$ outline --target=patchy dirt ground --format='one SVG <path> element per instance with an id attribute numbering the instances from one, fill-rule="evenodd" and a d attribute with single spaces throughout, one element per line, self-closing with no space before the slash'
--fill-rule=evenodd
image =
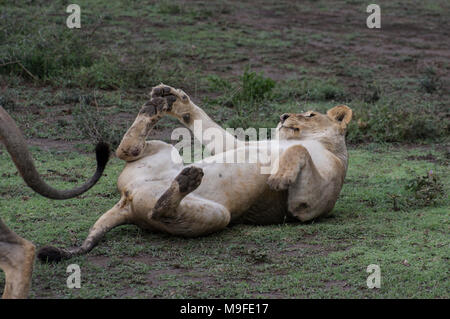
<path id="1" fill-rule="evenodd" d="M 243 3 L 227 2 L 222 3 L 198 1 L 162 3 L 158 6 L 154 0 L 126 8 L 122 5 L 92 4 L 88 1 L 84 5 L 88 20 L 80 31 L 85 43 L 96 48 L 99 57 L 116 55 L 128 73 L 148 63 L 155 64 L 154 80 L 142 79 L 144 87 L 107 90 L 78 87 L 77 83 L 63 87 L 24 83 L 19 90 L 12 90 L 9 81 L 0 82 L 0 94 L 8 95 L 13 104 L 10 110 L 22 125 L 25 132 L 42 146 L 48 141 L 50 146 L 72 147 L 66 140 L 82 140 L 88 137 L 75 127 L 73 113 L 79 96 L 86 95 L 90 97 L 89 103 L 116 130 L 113 134 L 120 135 L 133 120 L 138 108 L 145 100 L 151 86 L 167 78 L 166 73 L 159 75 L 162 69 L 168 68 L 174 77 L 171 84 L 185 89 L 198 104 L 224 94 L 219 90 L 210 91 L 207 76 L 217 75 L 235 82 L 247 66 L 277 81 L 282 90 L 293 91 L 285 81 L 318 78 L 322 80 L 333 79 L 346 90 L 346 97 L 336 102 L 357 103 L 361 100 L 395 95 L 395 99 L 404 99 L 403 103 L 422 103 L 419 83 L 429 68 L 433 69 L 440 88 L 439 94 L 427 95 L 426 101 L 435 101 L 442 116 L 448 121 L 449 114 L 445 107 L 449 101 L 449 63 L 450 51 L 445 13 L 450 11 L 447 1 L 438 1 L 433 4 L 411 1 L 407 3 L 387 1 L 380 3 L 382 10 L 382 29 L 368 29 L 365 24 L 367 15 L 363 1 L 342 1 L 337 4 L 324 1 L 280 1 L 276 3 L 258 0 Z M 170 139 L 170 130 L 177 123 L 164 121 L 154 132 L 154 138 Z M 230 109 L 216 119 L 220 122 L 226 121 L 236 110 Z M 61 19 L 64 15 L 54 7 L 48 14 L 53 18 Z M 222 112 L 206 103 L 205 108 L 215 114 Z M 297 104 L 305 105 L 309 102 L 307 98 L 298 99 L 294 97 Z M 100 72 L 90 76 L 105 77 L 109 75 Z M 280 99 L 281 103 L 291 101 Z"/>

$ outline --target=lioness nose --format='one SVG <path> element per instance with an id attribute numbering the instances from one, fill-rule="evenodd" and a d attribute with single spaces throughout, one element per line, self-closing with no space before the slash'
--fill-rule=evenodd
<path id="1" fill-rule="evenodd" d="M 280 117 L 280 119 L 282 123 L 288 118 L 289 118 L 290 115 L 286 113 L 284 115 L 283 113 Z"/>

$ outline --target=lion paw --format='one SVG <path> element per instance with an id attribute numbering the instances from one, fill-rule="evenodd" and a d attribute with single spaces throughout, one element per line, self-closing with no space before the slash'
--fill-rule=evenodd
<path id="1" fill-rule="evenodd" d="M 168 107 L 168 111 L 171 111 L 174 104 L 175 103 L 187 104 L 191 101 L 190 100 L 187 94 L 181 90 L 162 84 L 160 84 L 152 89 L 151 93 L 151 97 L 153 98 L 158 97 L 164 98 L 167 102 Z"/>
<path id="2" fill-rule="evenodd" d="M 281 172 L 279 173 L 273 174 L 269 177 L 267 182 L 270 188 L 274 190 L 279 191 L 288 189 L 290 185 L 292 185 L 295 181 L 297 177 L 297 174 L 295 174 L 288 172 Z"/>
<path id="3" fill-rule="evenodd" d="M 197 188 L 201 183 L 204 174 L 202 169 L 197 167 L 191 166 L 183 169 L 181 173 L 176 177 L 176 181 L 177 181 L 179 185 L 179 189 L 181 193 L 187 193 L 191 192 Z"/>
<path id="4" fill-rule="evenodd" d="M 155 97 L 150 100 L 143 105 L 140 111 L 140 114 L 144 114 L 151 117 L 158 115 L 162 115 L 165 112 L 169 110 L 168 102 L 164 99 L 159 97 Z"/>

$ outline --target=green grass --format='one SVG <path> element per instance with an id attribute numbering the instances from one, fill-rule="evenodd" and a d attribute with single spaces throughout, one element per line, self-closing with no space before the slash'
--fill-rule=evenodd
<path id="1" fill-rule="evenodd" d="M 194 239 L 186 239 L 143 231 L 132 225 L 118 227 L 107 234 L 104 240 L 90 254 L 54 265 L 44 265 L 36 262 L 30 297 L 85 298 L 248 298 L 448 298 L 449 286 L 448 276 L 449 242 L 448 238 L 450 177 L 448 173 L 448 154 L 439 147 L 409 148 L 371 144 L 366 146 L 351 149 L 348 174 L 338 202 L 329 218 L 305 224 L 298 223 L 267 226 L 238 225 L 206 237 Z M 95 220 L 118 201 L 116 181 L 124 163 L 114 158 L 105 171 L 105 175 L 93 189 L 76 199 L 64 201 L 52 201 L 41 197 L 25 187 L 6 153 L 2 151 L 0 159 L 3 174 L 0 183 L 2 219 L 15 231 L 40 246 L 50 244 L 66 247 L 81 244 Z M 59 188 L 75 186 L 75 182 L 63 181 L 61 175 L 76 179 L 80 183 L 90 175 L 87 163 L 94 165 L 93 157 L 69 152 L 39 151 L 34 148 L 33 152 L 40 171 L 45 174 L 48 181 Z M 401 198 L 411 196 L 405 188 L 412 178 L 422 175 L 431 169 L 440 179 L 446 192 L 434 206 L 417 208 L 405 207 L 397 211 L 389 194 L 395 194 Z M 73 263 L 79 264 L 82 272 L 82 288 L 71 290 L 66 287 L 66 267 Z M 381 288 L 371 290 L 366 287 L 366 266 L 377 263 L 381 268 Z M 0 286 L 4 286 L 4 277 L 0 274 Z"/>

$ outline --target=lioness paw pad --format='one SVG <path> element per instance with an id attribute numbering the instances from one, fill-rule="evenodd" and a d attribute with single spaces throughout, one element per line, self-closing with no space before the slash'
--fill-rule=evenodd
<path id="1" fill-rule="evenodd" d="M 166 101 L 162 98 L 156 97 L 145 103 L 142 107 L 140 113 L 149 116 L 153 116 L 161 113 L 168 110 L 168 106 Z"/>
<path id="2" fill-rule="evenodd" d="M 182 172 L 176 177 L 176 181 L 178 182 L 180 192 L 183 193 L 191 192 L 197 188 L 200 184 L 202 180 L 204 174 L 202 169 L 197 167 L 192 166 L 190 167 L 184 168 Z"/>
<path id="3" fill-rule="evenodd" d="M 172 104 L 178 100 L 182 103 L 187 103 L 189 102 L 189 98 L 186 93 L 181 90 L 162 84 L 158 86 L 153 88 L 151 93 L 151 97 L 162 97 L 167 99 L 167 103 L 171 108 Z"/>

